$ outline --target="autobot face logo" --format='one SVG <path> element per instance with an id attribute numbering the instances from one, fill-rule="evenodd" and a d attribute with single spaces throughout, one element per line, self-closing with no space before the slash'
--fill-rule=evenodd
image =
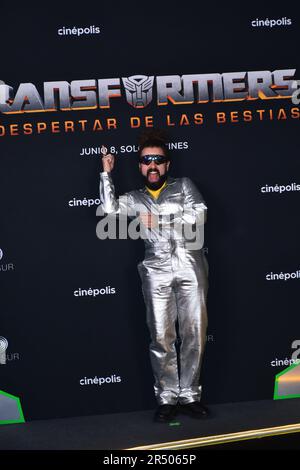
<path id="1" fill-rule="evenodd" d="M 147 106 L 152 100 L 152 91 L 154 79 L 154 76 L 135 75 L 127 78 L 122 78 L 126 94 L 127 101 L 135 108 L 143 108 Z"/>

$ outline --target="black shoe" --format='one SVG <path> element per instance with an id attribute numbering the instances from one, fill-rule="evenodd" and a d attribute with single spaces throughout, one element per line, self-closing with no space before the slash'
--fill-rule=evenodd
<path id="1" fill-rule="evenodd" d="M 176 416 L 177 406 L 175 405 L 165 404 L 163 405 L 159 405 L 159 406 L 156 411 L 154 417 L 154 421 L 159 422 L 168 422 L 172 421 L 175 417 Z"/>
<path id="2" fill-rule="evenodd" d="M 199 402 L 193 402 L 182 405 L 181 406 L 181 410 L 183 413 L 188 415 L 194 418 L 200 419 L 207 418 L 210 414 L 207 408 L 204 406 Z"/>

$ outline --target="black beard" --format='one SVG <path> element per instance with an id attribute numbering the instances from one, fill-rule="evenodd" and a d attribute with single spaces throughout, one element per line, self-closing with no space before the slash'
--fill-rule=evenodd
<path id="1" fill-rule="evenodd" d="M 161 175 L 157 182 L 149 182 L 147 176 L 142 175 L 144 182 L 147 187 L 152 190 L 156 190 L 160 188 L 163 185 L 167 178 L 167 171 L 165 174 Z"/>

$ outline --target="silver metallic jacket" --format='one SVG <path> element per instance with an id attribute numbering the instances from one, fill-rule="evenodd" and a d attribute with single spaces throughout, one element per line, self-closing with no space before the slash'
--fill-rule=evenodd
<path id="1" fill-rule="evenodd" d="M 143 213 L 150 212 L 157 216 L 158 224 L 153 229 L 144 228 L 143 235 L 145 246 L 145 259 L 138 264 L 138 269 L 142 283 L 142 289 L 147 312 L 147 322 L 151 336 L 150 357 L 155 380 L 154 391 L 159 404 L 189 403 L 195 401 L 199 401 L 201 397 L 200 372 L 206 338 L 207 318 L 206 305 L 208 265 L 202 250 L 203 240 L 203 226 L 206 219 L 206 206 L 202 196 L 190 178 L 175 178 L 168 176 L 166 186 L 161 191 L 157 200 L 145 188 L 128 192 L 117 200 L 111 174 L 103 171 L 100 175 L 100 198 L 103 211 L 109 214 L 121 214 L 134 218 Z M 178 324 L 178 336 L 175 325 Z"/>

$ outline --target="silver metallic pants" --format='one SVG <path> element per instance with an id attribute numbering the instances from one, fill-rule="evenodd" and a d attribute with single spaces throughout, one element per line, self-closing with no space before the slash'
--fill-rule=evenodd
<path id="1" fill-rule="evenodd" d="M 183 240 L 170 240 L 164 243 L 154 244 L 147 248 L 145 259 L 137 266 L 142 282 L 142 289 L 147 311 L 147 322 L 151 336 L 150 355 L 155 381 L 154 389 L 158 404 L 184 404 L 201 400 L 201 387 L 199 380 L 201 365 L 206 339 L 207 318 L 206 305 L 206 300 L 208 285 L 207 279 L 208 269 L 207 262 L 201 250 L 187 250 Z M 178 321 L 179 345 L 176 349 L 177 334 L 176 325 Z"/>

